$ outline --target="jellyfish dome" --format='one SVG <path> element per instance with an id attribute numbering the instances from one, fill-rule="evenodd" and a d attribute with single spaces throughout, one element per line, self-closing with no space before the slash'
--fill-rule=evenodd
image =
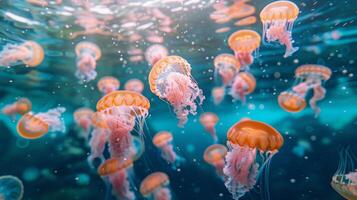
<path id="1" fill-rule="evenodd" d="M 294 113 L 295 112 L 299 112 L 305 108 L 306 106 L 306 102 L 304 98 L 294 92 L 286 91 L 283 92 L 279 94 L 278 99 L 279 106 L 285 110 L 285 111 Z"/>
<path id="2" fill-rule="evenodd" d="M 35 67 L 41 64 L 44 58 L 44 51 L 41 45 L 40 46 L 37 42 L 31 41 L 27 41 L 23 43 L 18 45 L 10 44 L 5 45 L 3 49 L 0 53 L 0 66 L 13 66 L 18 64 L 21 62 L 25 64 L 29 67 Z"/>
<path id="3" fill-rule="evenodd" d="M 97 104 L 97 111 L 100 112 L 105 122 L 103 125 L 107 126 L 110 129 L 109 142 L 111 156 L 117 158 L 127 158 L 131 144 L 132 137 L 130 133 L 134 128 L 136 120 L 138 122 L 139 130 L 139 134 L 144 133 L 142 131 L 145 118 L 148 116 L 148 112 L 150 107 L 150 103 L 148 99 L 139 93 L 131 91 L 122 90 L 112 92 L 106 95 L 99 100 Z"/>
<path id="4" fill-rule="evenodd" d="M 219 120 L 217 115 L 214 113 L 210 112 L 206 112 L 202 114 L 201 115 L 199 119 L 200 122 L 208 133 L 210 134 L 214 141 L 215 142 L 219 141 L 218 140 L 218 138 L 216 132 L 215 126 Z"/>
<path id="5" fill-rule="evenodd" d="M 140 186 L 140 193 L 146 198 L 151 198 L 154 200 L 171 200 L 171 192 L 167 187 L 169 184 L 169 179 L 167 175 L 165 173 L 161 172 L 154 172 L 146 177 L 141 183 Z"/>
<path id="6" fill-rule="evenodd" d="M 82 82 L 90 81 L 96 78 L 97 74 L 97 72 L 95 71 L 97 63 L 96 64 L 97 60 L 101 57 L 101 51 L 99 47 L 95 44 L 90 42 L 81 42 L 77 44 L 75 48 L 75 52 L 77 56 L 77 70 L 75 74 L 78 79 Z"/>
<path id="7" fill-rule="evenodd" d="M 233 79 L 237 72 L 239 72 L 240 68 L 240 64 L 236 58 L 233 55 L 229 54 L 220 54 L 214 59 L 215 73 L 220 75 L 223 83 L 223 86 L 227 86 L 232 84 Z"/>
<path id="8" fill-rule="evenodd" d="M 242 68 L 243 67 L 248 67 L 253 63 L 254 59 L 253 53 L 257 51 L 260 46 L 261 39 L 260 35 L 256 32 L 251 30 L 239 30 L 230 35 L 228 39 L 228 46 L 234 51 L 235 55 L 235 56 L 238 60 Z"/>
<path id="9" fill-rule="evenodd" d="M 32 107 L 32 105 L 31 101 L 27 98 L 20 98 L 15 102 L 11 104 L 6 105 L 2 110 L 2 113 L 9 116 L 13 116 L 17 114 L 23 115 L 31 111 Z"/>
<path id="10" fill-rule="evenodd" d="M 16 177 L 11 175 L 7 175 L 3 176 L 0 176 L 0 199 L 3 200 L 21 200 L 23 197 L 24 187 L 22 181 Z"/>
<path id="11" fill-rule="evenodd" d="M 154 136 L 152 141 L 155 146 L 161 150 L 161 155 L 163 159 L 172 164 L 175 164 L 179 159 L 179 158 L 174 150 L 172 143 L 173 137 L 171 133 L 167 131 L 161 131 Z"/>
<path id="12" fill-rule="evenodd" d="M 225 87 L 215 87 L 212 89 L 212 93 L 211 91 L 212 95 L 213 101 L 215 105 L 219 105 L 224 99 L 225 93 Z"/>
<path id="13" fill-rule="evenodd" d="M 168 56 L 159 60 L 152 68 L 150 72 L 149 77 L 150 90 L 160 98 L 166 100 L 174 107 L 174 111 L 179 121 L 178 125 L 182 127 L 187 122 L 189 113 L 190 114 L 196 115 L 197 106 L 195 101 L 198 99 L 198 103 L 200 106 L 203 102 L 204 98 L 202 91 L 198 86 L 196 82 L 191 75 L 191 66 L 186 60 L 181 57 L 177 56 Z"/>
<path id="14" fill-rule="evenodd" d="M 225 182 L 225 185 L 235 200 L 239 199 L 247 192 L 253 189 L 260 174 L 264 172 L 264 168 L 269 164 L 271 159 L 278 151 L 282 146 L 284 142 L 283 138 L 279 132 L 269 125 L 262 122 L 250 120 L 245 120 L 237 123 L 230 128 L 227 133 L 227 144 L 229 151 L 226 156 L 226 164 L 223 171 L 227 178 Z"/>
<path id="15" fill-rule="evenodd" d="M 233 97 L 234 100 L 238 100 L 239 99 L 242 103 L 243 105 L 246 101 L 246 95 L 250 94 L 255 91 L 256 85 L 256 81 L 254 77 L 251 73 L 247 72 L 239 72 L 234 79 L 232 86 L 231 86 L 229 94 Z"/>
<path id="16" fill-rule="evenodd" d="M 118 79 L 114 77 L 110 76 L 106 76 L 104 77 L 103 77 L 98 81 L 97 86 L 99 91 L 104 94 L 104 95 L 119 89 L 120 85 L 120 83 Z"/>
<path id="17" fill-rule="evenodd" d="M 223 170 L 225 163 L 225 157 L 227 153 L 228 150 L 227 149 L 224 145 L 218 144 L 213 144 L 206 148 L 206 149 L 204 152 L 204 157 L 203 157 L 205 161 L 206 162 L 211 165 L 215 167 L 216 169 L 217 174 L 222 177 L 224 176 Z"/>
<path id="18" fill-rule="evenodd" d="M 140 93 L 142 93 L 144 89 L 144 83 L 138 79 L 131 79 L 129 80 L 125 83 L 124 88 L 125 90 L 132 91 Z"/>
<path id="19" fill-rule="evenodd" d="M 152 66 L 158 61 L 163 58 L 168 56 L 168 51 L 166 47 L 162 45 L 158 44 L 155 44 L 148 47 L 145 52 L 145 58 L 148 63 Z"/>
<path id="20" fill-rule="evenodd" d="M 260 14 L 260 18 L 263 24 L 263 41 L 271 42 L 278 41 L 281 45 L 285 45 L 286 49 L 284 57 L 288 57 L 298 50 L 298 48 L 293 46 L 292 34 L 292 30 L 294 22 L 297 18 L 299 13 L 299 9 L 296 4 L 290 1 L 276 1 L 271 3 L 264 7 Z"/>
<path id="21" fill-rule="evenodd" d="M 35 139 L 39 138 L 43 136 L 49 132 L 64 132 L 65 130 L 65 125 L 63 120 L 61 116 L 65 111 L 65 108 L 61 107 L 56 107 L 58 108 L 51 109 L 46 112 L 34 114 L 30 112 L 22 116 L 22 118 L 18 121 L 17 126 L 17 131 L 20 136 L 27 139 Z"/>
<path id="22" fill-rule="evenodd" d="M 94 111 L 89 108 L 78 108 L 73 114 L 74 120 L 77 125 L 83 130 L 83 136 L 86 138 L 88 138 L 90 129 L 92 124 L 92 118 L 94 114 Z"/>

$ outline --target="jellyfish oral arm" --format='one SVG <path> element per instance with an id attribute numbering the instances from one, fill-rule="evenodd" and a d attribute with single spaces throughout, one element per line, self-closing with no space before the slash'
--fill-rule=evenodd
<path id="1" fill-rule="evenodd" d="M 153 198 L 155 200 L 171 200 L 172 196 L 171 198 L 171 193 L 169 189 L 167 188 L 160 187 L 159 189 L 158 187 L 158 189 L 154 191 Z"/>
<path id="2" fill-rule="evenodd" d="M 316 118 L 319 114 L 321 109 L 316 105 L 317 101 L 321 100 L 325 98 L 326 90 L 325 88 L 324 88 L 320 85 L 316 86 L 315 86 L 313 90 L 314 92 L 312 97 L 309 102 L 310 106 L 314 111 L 315 112 L 315 116 Z"/>
<path id="3" fill-rule="evenodd" d="M 129 184 L 127 172 L 125 170 L 121 170 L 112 175 L 109 176 L 109 179 L 113 187 L 113 192 L 119 199 L 128 200 L 134 200 L 135 198 L 135 194 L 131 191 L 130 190 L 130 184 Z"/>
<path id="4" fill-rule="evenodd" d="M 176 160 L 177 155 L 176 154 L 174 150 L 173 149 L 173 145 L 169 143 L 169 144 L 164 145 L 161 149 L 162 149 L 162 157 L 167 161 L 170 163 L 174 163 Z"/>

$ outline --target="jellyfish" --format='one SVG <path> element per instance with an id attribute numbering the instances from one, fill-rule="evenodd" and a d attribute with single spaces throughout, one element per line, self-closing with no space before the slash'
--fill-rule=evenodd
<path id="1" fill-rule="evenodd" d="M 157 44 L 153 44 L 155 45 L 152 45 L 146 49 L 145 54 L 146 61 L 152 66 L 158 61 L 163 58 L 168 56 L 168 52 L 167 48 L 162 45 Z"/>
<path id="2" fill-rule="evenodd" d="M 169 180 L 168 175 L 162 172 L 154 172 L 146 177 L 141 183 L 140 186 L 140 192 L 144 197 L 148 199 L 159 200 L 171 200 L 172 197 L 170 189 L 168 188 L 169 184 Z"/>
<path id="3" fill-rule="evenodd" d="M 143 82 L 138 79 L 131 79 L 129 80 L 125 83 L 124 88 L 125 90 L 132 91 L 140 93 L 144 90 L 144 86 Z"/>
<path id="4" fill-rule="evenodd" d="M 14 176 L 10 175 L 3 175 L 5 176 L 0 176 L 0 200 L 20 200 L 23 198 L 24 188 L 22 181 L 18 178 Z"/>
<path id="5" fill-rule="evenodd" d="M 197 106 L 195 101 L 198 99 L 198 104 L 202 105 L 204 98 L 202 90 L 198 86 L 196 82 L 191 75 L 191 66 L 186 60 L 181 57 L 177 56 L 167 56 L 167 57 L 160 59 L 152 68 L 149 75 L 149 80 L 150 90 L 160 98 L 167 101 L 174 107 L 174 111 L 176 115 L 179 120 L 178 126 L 183 127 L 186 122 L 187 122 L 189 114 L 196 115 Z"/>
<path id="6" fill-rule="evenodd" d="M 75 74 L 76 76 L 80 81 L 81 82 L 90 81 L 96 78 L 97 74 L 97 72 L 95 71 L 97 63 L 96 62 L 101 56 L 101 51 L 99 47 L 95 44 L 90 42 L 81 42 L 76 45 L 75 50 L 77 57 L 77 70 Z"/>
<path id="7" fill-rule="evenodd" d="M 99 91 L 103 93 L 104 95 L 109 94 L 109 93 L 119 89 L 120 85 L 120 83 L 118 79 L 114 77 L 110 76 L 104 76 L 106 77 L 102 77 L 98 82 L 97 86 Z"/>
<path id="8" fill-rule="evenodd" d="M 172 144 L 173 137 L 171 133 L 167 131 L 160 131 L 154 136 L 152 141 L 155 146 L 161 150 L 161 157 L 168 162 L 168 163 L 173 164 L 174 167 L 178 166 L 179 164 L 182 160 L 182 158 L 177 155 L 173 148 L 174 148 Z"/>
<path id="9" fill-rule="evenodd" d="M 218 139 L 216 132 L 215 125 L 216 125 L 218 121 L 218 116 L 214 113 L 210 112 L 206 112 L 202 114 L 201 115 L 199 119 L 200 122 L 205 129 L 211 136 L 213 139 L 215 143 L 219 140 Z"/>
<path id="10" fill-rule="evenodd" d="M 41 64 L 44 58 L 44 51 L 41 45 L 34 41 L 25 41 L 24 43 L 17 45 L 13 44 L 9 44 L 5 45 L 3 49 L 0 53 L 0 66 L 13 66 L 22 63 L 29 67 L 35 67 Z"/>
<path id="11" fill-rule="evenodd" d="M 302 110 L 306 107 L 306 103 L 305 98 L 308 92 L 311 90 L 313 91 L 313 95 L 309 102 L 310 107 L 314 110 L 315 116 L 316 117 L 320 114 L 320 109 L 317 105 L 317 101 L 324 99 L 326 91 L 323 86 L 326 81 L 330 79 L 332 72 L 328 67 L 320 65 L 307 64 L 301 66 L 296 69 L 295 74 L 296 79 L 294 86 L 290 89 L 281 93 L 278 98 L 279 105 L 285 110 L 289 112 L 298 112 Z"/>
<path id="12" fill-rule="evenodd" d="M 130 183 L 128 179 L 128 175 L 127 170 L 133 166 L 133 160 L 129 159 L 125 159 L 121 160 L 114 158 L 113 158 L 106 160 L 100 167 L 99 165 L 98 172 L 100 176 L 108 177 L 109 181 L 112 185 L 112 192 L 118 199 L 123 200 L 134 200 L 135 198 L 135 194 L 130 189 Z"/>
<path id="13" fill-rule="evenodd" d="M 223 86 L 228 86 L 232 84 L 234 77 L 239 71 L 240 69 L 240 64 L 234 56 L 229 54 L 220 54 L 214 59 L 215 73 L 220 75 L 223 83 Z"/>
<path id="14" fill-rule="evenodd" d="M 260 35 L 256 32 L 251 30 L 239 30 L 230 35 L 228 42 L 229 47 L 234 51 L 236 57 L 241 65 L 241 67 L 247 68 L 252 64 L 254 60 L 253 53 L 257 51 L 260 45 L 261 39 Z"/>
<path id="15" fill-rule="evenodd" d="M 219 105 L 224 99 L 225 93 L 225 87 L 214 87 L 212 90 L 212 94 L 213 100 L 215 105 Z"/>
<path id="16" fill-rule="evenodd" d="M 255 16 L 250 16 L 239 20 L 234 24 L 237 26 L 245 26 L 255 24 L 257 20 Z"/>
<path id="17" fill-rule="evenodd" d="M 253 189 L 260 174 L 264 173 L 264 168 L 268 168 L 271 158 L 276 154 L 283 144 L 284 140 L 279 132 L 269 125 L 258 121 L 248 120 L 238 122 L 229 129 L 227 135 L 227 144 L 229 151 L 226 156 L 226 164 L 223 171 L 227 178 L 225 182 L 225 185 L 235 200 L 240 199 L 247 192 Z"/>
<path id="18" fill-rule="evenodd" d="M 148 116 L 148 112 L 150 107 L 150 103 L 148 99 L 139 93 L 131 91 L 122 90 L 118 91 L 115 91 L 108 94 L 100 99 L 97 104 L 97 110 L 102 116 L 106 124 L 110 131 L 109 138 L 109 148 L 111 157 L 116 158 L 123 159 L 128 157 L 129 149 L 131 145 L 132 138 L 130 133 L 134 128 L 136 120 L 138 123 L 138 130 L 139 134 L 143 134 L 143 126 L 145 118 Z"/>
<path id="19" fill-rule="evenodd" d="M 204 157 L 203 157 L 205 161 L 206 162 L 211 165 L 215 167 L 217 175 L 218 175 L 223 178 L 224 178 L 223 167 L 224 169 L 225 163 L 225 157 L 227 153 L 227 149 L 224 145 L 218 144 L 213 144 L 206 148 L 205 152 L 204 153 Z"/>
<path id="20" fill-rule="evenodd" d="M 348 200 L 356 200 L 357 198 L 357 169 L 354 168 L 355 164 L 355 156 L 349 153 L 348 150 L 343 150 L 340 154 L 340 162 L 338 168 L 338 169 L 332 178 L 331 183 L 332 188 L 343 197 Z"/>
<path id="21" fill-rule="evenodd" d="M 31 101 L 27 98 L 19 98 L 17 101 L 11 104 L 6 105 L 2 110 L 2 113 L 9 116 L 13 117 L 17 114 L 23 115 L 31 111 L 32 107 L 32 105 Z"/>
<path id="22" fill-rule="evenodd" d="M 282 45 L 286 45 L 286 50 L 284 56 L 285 58 L 291 55 L 299 49 L 297 47 L 293 47 L 292 32 L 293 25 L 295 20 L 296 20 L 299 13 L 299 9 L 296 4 L 290 1 L 274 1 L 263 8 L 260 14 L 260 18 L 263 24 L 263 41 L 270 42 L 278 41 Z"/>
<path id="23" fill-rule="evenodd" d="M 232 86 L 229 93 L 233 98 L 235 100 L 239 99 L 242 103 L 243 104 L 245 104 L 246 100 L 246 95 L 251 94 L 255 89 L 256 85 L 256 81 L 254 77 L 251 73 L 247 72 L 239 72 L 234 79 Z"/>
<path id="24" fill-rule="evenodd" d="M 84 107 L 76 110 L 73 114 L 74 120 L 77 125 L 77 126 L 81 128 L 82 132 L 81 136 L 82 136 L 87 139 L 88 138 L 90 129 L 92 125 L 92 119 L 94 112 L 94 111 L 89 108 L 84 108 Z"/>
<path id="25" fill-rule="evenodd" d="M 18 121 L 17 126 L 17 131 L 20 136 L 27 139 L 35 139 L 39 138 L 43 136 L 49 132 L 64 132 L 65 130 L 65 125 L 63 120 L 61 116 L 65 111 L 65 108 L 61 107 L 56 107 L 58 108 L 51 109 L 46 112 L 34 114 L 35 113 L 30 112 L 22 116 L 20 120 Z"/>

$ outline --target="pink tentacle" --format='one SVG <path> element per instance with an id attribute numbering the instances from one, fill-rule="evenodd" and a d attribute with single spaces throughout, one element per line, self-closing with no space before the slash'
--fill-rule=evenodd
<path id="1" fill-rule="evenodd" d="M 171 200 L 172 196 L 171 198 L 171 192 L 168 188 L 164 188 L 162 187 L 160 188 L 159 188 L 154 192 L 153 197 L 154 200 Z"/>
<path id="2" fill-rule="evenodd" d="M 310 106 L 314 111 L 315 112 L 315 116 L 316 118 L 319 114 L 321 110 L 317 105 L 317 101 L 319 101 L 325 98 L 326 90 L 320 85 L 313 87 L 313 89 L 314 93 L 312 98 L 311 98 L 309 102 Z"/>
<path id="3" fill-rule="evenodd" d="M 108 177 L 113 187 L 113 194 L 117 196 L 118 199 L 123 200 L 134 200 L 135 198 L 135 194 L 131 191 L 130 190 L 130 185 L 128 179 L 127 172 L 125 170 L 119 171 L 118 172 Z"/>

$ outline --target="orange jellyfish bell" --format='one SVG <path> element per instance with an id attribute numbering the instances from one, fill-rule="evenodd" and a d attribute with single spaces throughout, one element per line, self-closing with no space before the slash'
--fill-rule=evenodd
<path id="1" fill-rule="evenodd" d="M 270 22 L 276 20 L 289 21 L 295 21 L 299 13 L 299 8 L 293 2 L 287 1 L 276 1 L 271 3 L 264 7 L 260 14 L 260 17 L 263 23 Z"/>
<path id="2" fill-rule="evenodd" d="M 23 115 L 27 113 L 32 110 L 32 105 L 31 101 L 27 98 L 21 98 L 16 102 L 17 112 L 22 115 Z"/>
<path id="3" fill-rule="evenodd" d="M 204 126 L 209 126 L 213 125 L 213 126 L 217 124 L 218 120 L 218 116 L 214 113 L 210 112 L 206 112 L 202 114 L 201 115 L 199 119 L 200 123 Z"/>
<path id="4" fill-rule="evenodd" d="M 214 63 L 215 68 L 220 68 L 224 66 L 228 65 L 234 68 L 238 71 L 240 70 L 240 64 L 234 56 L 230 54 L 227 54 L 223 53 L 225 54 L 221 54 L 215 57 L 214 62 Z"/>
<path id="5" fill-rule="evenodd" d="M 229 38 L 228 40 L 228 44 L 231 49 L 236 52 L 252 52 L 256 50 L 260 45 L 261 39 L 260 35 L 256 32 L 251 30 L 241 30 L 234 32 Z"/>
<path id="6" fill-rule="evenodd" d="M 98 174 L 101 176 L 107 176 L 115 173 L 118 171 L 119 171 L 132 167 L 133 163 L 133 160 L 131 159 L 127 159 L 121 160 L 114 158 L 113 158 L 106 160 L 104 163 L 99 166 L 98 170 Z"/>
<path id="7" fill-rule="evenodd" d="M 81 119 L 82 118 L 92 118 L 92 117 L 94 113 L 94 111 L 89 108 L 80 108 L 76 110 L 73 114 L 74 119 L 78 124 Z"/>
<path id="8" fill-rule="evenodd" d="M 129 80 L 125 83 L 124 88 L 126 90 L 132 91 L 140 93 L 144 90 L 144 86 L 143 82 L 138 79 L 131 79 Z"/>
<path id="9" fill-rule="evenodd" d="M 94 112 L 92 116 L 92 122 L 95 127 L 100 128 L 104 128 L 104 129 L 108 128 L 108 126 L 106 122 L 105 117 L 103 114 L 103 113 L 98 112 Z"/>
<path id="10" fill-rule="evenodd" d="M 283 146 L 284 140 L 280 133 L 275 129 L 269 125 L 259 121 L 245 120 L 246 121 L 241 121 L 232 126 L 229 130 L 227 134 L 227 140 L 232 144 L 236 144 L 240 146 L 245 146 L 253 149 L 257 148 L 259 150 L 265 152 L 269 151 L 272 152 L 277 151 Z"/>
<path id="11" fill-rule="evenodd" d="M 118 79 L 114 77 L 110 76 L 104 76 L 106 77 L 102 77 L 98 82 L 97 86 L 99 91 L 105 94 L 107 94 L 116 90 L 119 89 L 120 85 L 120 83 Z"/>
<path id="12" fill-rule="evenodd" d="M 77 44 L 75 48 L 75 52 L 77 56 L 81 56 L 82 52 L 87 51 L 88 51 L 93 54 L 93 55 L 96 61 L 97 60 L 102 56 L 100 48 L 95 44 L 90 42 L 81 42 Z"/>
<path id="13" fill-rule="evenodd" d="M 23 62 L 27 65 L 31 67 L 33 67 L 37 66 L 41 64 L 44 58 L 44 51 L 41 45 L 40 45 L 36 42 L 32 41 L 28 41 L 23 44 L 24 48 L 25 47 L 32 50 L 32 53 L 30 57 L 26 59 L 23 60 Z"/>
<path id="14" fill-rule="evenodd" d="M 207 147 L 204 153 L 204 160 L 208 163 L 212 165 L 215 165 L 216 163 L 221 161 L 226 155 L 228 150 L 227 149 L 224 145 L 218 144 L 214 144 L 208 147 Z"/>
<path id="15" fill-rule="evenodd" d="M 140 193 L 145 197 L 146 197 L 150 196 L 153 192 L 161 187 L 165 186 L 169 184 L 169 178 L 165 173 L 161 172 L 156 172 L 149 175 L 141 182 L 140 187 Z"/>
<path id="16" fill-rule="evenodd" d="M 297 68 L 295 72 L 295 76 L 298 78 L 306 78 L 310 76 L 320 77 L 322 80 L 326 81 L 330 79 L 332 72 L 328 67 L 320 65 L 310 64 L 305 64 L 307 65 L 303 65 Z"/>
<path id="17" fill-rule="evenodd" d="M 293 92 L 288 91 L 286 92 L 282 92 L 278 97 L 278 102 L 280 107 L 289 112 L 299 112 L 305 108 L 306 106 L 306 102 L 304 98 Z"/>
<path id="18" fill-rule="evenodd" d="M 173 140 L 173 137 L 171 133 L 167 131 L 162 131 L 158 133 L 153 137 L 153 144 L 157 147 L 161 147 L 165 145 Z"/>
<path id="19" fill-rule="evenodd" d="M 18 121 L 17 126 L 17 131 L 21 137 L 28 139 L 36 139 L 45 135 L 49 130 L 49 125 L 41 119 L 38 117 L 37 117 L 31 113 L 26 113 L 28 114 L 23 115 L 21 119 Z"/>

